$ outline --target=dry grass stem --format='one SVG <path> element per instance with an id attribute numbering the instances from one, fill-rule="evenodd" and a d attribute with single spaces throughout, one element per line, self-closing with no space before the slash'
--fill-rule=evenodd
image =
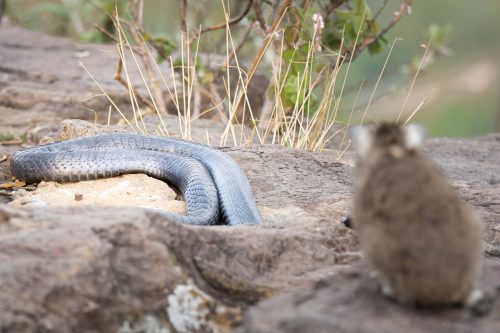
<path id="1" fill-rule="evenodd" d="M 135 132 L 137 132 L 137 131 L 124 114 L 109 95 L 103 88 L 95 78 L 88 70 L 85 66 L 80 60 L 79 64 L 86 72 L 91 78 L 97 86 L 106 97 L 110 103 L 119 114 L 129 127 Z"/>
<path id="2" fill-rule="evenodd" d="M 360 123 L 363 124 L 368 111 L 373 99 L 378 86 L 386 67 L 391 54 L 394 48 L 395 44 L 399 39 L 395 38 L 393 42 L 386 58 L 383 66 L 371 94 L 368 102 L 362 116 Z"/>
<path id="3" fill-rule="evenodd" d="M 346 122 L 337 128 L 338 121 L 353 59 L 369 45 L 379 38 L 406 14 L 411 4 L 411 0 L 404 0 L 398 12 L 388 26 L 375 36 L 367 37 L 361 41 L 362 28 L 366 18 L 366 10 L 363 14 L 352 49 L 347 53 L 340 53 L 345 48 L 343 35 L 338 50 L 329 50 L 323 57 L 331 58 L 329 65 L 319 70 L 317 64 L 322 64 L 315 49 L 318 31 L 313 31 L 311 41 L 304 45 L 304 58 L 300 66 L 292 67 L 297 60 L 285 61 L 283 54 L 286 49 L 283 33 L 279 33 L 287 10 L 292 4 L 291 0 L 273 2 L 271 25 L 267 25 L 255 1 L 248 0 L 242 13 L 235 17 L 230 17 L 226 2 L 221 0 L 225 22 L 198 30 L 197 34 L 190 36 L 186 19 L 186 0 L 180 0 L 181 18 L 181 40 L 179 50 L 179 66 L 170 55 L 166 61 L 170 71 L 168 79 L 155 59 L 154 50 L 159 51 L 147 41 L 142 22 L 142 0 L 136 0 L 131 23 L 119 18 L 117 8 L 113 18 L 117 34 L 112 39 L 116 41 L 119 58 L 115 79 L 127 89 L 134 119 L 129 120 L 85 67 L 81 64 L 111 104 L 108 110 L 108 125 L 111 121 L 111 112 L 116 111 L 134 131 L 147 132 L 144 116 L 154 112 L 161 123 L 152 131 L 158 135 L 169 135 L 165 121 L 168 104 L 176 108 L 180 138 L 192 140 L 192 122 L 212 112 L 225 124 L 223 132 L 217 140 L 219 145 L 241 145 L 254 142 L 277 144 L 315 151 L 323 150 L 334 137 L 342 135 L 338 152 L 338 158 L 342 157 L 347 147 L 346 131 L 353 121 L 358 103 L 365 81 L 361 82 Z M 215 73 L 211 82 L 202 86 L 203 79 L 198 72 L 198 60 L 201 36 L 204 32 L 225 29 L 226 53 L 222 71 Z M 266 98 L 258 120 L 255 116 L 249 98 L 249 86 L 271 45 L 276 54 L 275 59 L 271 64 L 272 69 L 271 80 L 272 97 Z M 249 37 L 253 27 L 259 25 L 263 36 L 262 42 L 246 71 L 241 66 L 238 55 L 244 43 Z M 253 7 L 257 22 L 246 26 L 236 44 L 233 38 L 231 27 L 242 20 Z M 393 42 L 360 120 L 362 124 L 368 116 L 368 112 L 397 40 Z M 297 97 L 291 103 L 283 98 L 289 75 L 296 75 L 294 93 Z M 130 73 L 134 65 L 137 69 L 144 87 L 140 89 L 132 84 Z M 426 51 L 411 85 L 398 119 L 403 112 L 429 47 L 427 44 Z M 224 94 L 217 88 L 216 81 L 219 77 L 223 84 Z M 413 112 L 407 120 L 411 119 L 430 96 L 428 96 Z M 388 2 L 384 0 L 376 15 L 380 14 Z M 295 59 L 300 45 L 296 45 L 291 59 Z M 207 129 L 205 133 L 208 145 L 211 137 Z M 211 106 L 203 106 L 201 101 L 211 101 Z M 339 77 L 346 60 L 348 65 Z M 300 67 L 300 73 L 296 73 L 296 67 Z"/>
<path id="4" fill-rule="evenodd" d="M 399 122 L 402 115 L 406 106 L 412 91 L 417 78 L 419 73 L 426 58 L 429 49 L 432 42 L 433 36 L 431 36 L 429 41 L 426 46 L 425 49 L 424 55 L 422 57 L 416 72 L 414 76 L 407 94 L 403 104 L 397 118 L 396 122 Z"/>

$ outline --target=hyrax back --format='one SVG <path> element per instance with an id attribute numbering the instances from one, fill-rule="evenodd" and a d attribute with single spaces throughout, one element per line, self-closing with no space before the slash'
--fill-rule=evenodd
<path id="1" fill-rule="evenodd" d="M 464 302 L 471 292 L 478 272 L 480 268 L 482 251 L 481 240 L 482 229 L 480 220 L 459 198 L 431 162 L 417 148 L 423 138 L 423 131 L 415 125 L 404 127 L 394 124 L 383 124 L 369 128 L 357 128 L 353 134 L 358 153 L 353 214 L 353 224 L 359 235 L 361 245 L 365 258 L 377 272 L 384 289 L 401 302 L 423 305 L 443 305 Z"/>

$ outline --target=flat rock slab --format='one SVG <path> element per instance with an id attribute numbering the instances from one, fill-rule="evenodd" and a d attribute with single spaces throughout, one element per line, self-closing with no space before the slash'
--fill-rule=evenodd
<path id="1" fill-rule="evenodd" d="M 1 27 L 0 32 L 0 115 L 2 119 L 0 130 L 20 135 L 28 132 L 32 135 L 40 137 L 56 129 L 59 121 L 68 117 L 90 119 L 95 117 L 95 111 L 107 110 L 109 103 L 104 96 L 91 98 L 100 92 L 91 77 L 79 63 L 83 64 L 109 93 L 116 98 L 118 105 L 125 106 L 128 100 L 120 90 L 119 84 L 113 81 L 114 62 L 118 59 L 113 45 L 80 44 L 68 39 L 50 36 L 17 27 Z"/>
<path id="2" fill-rule="evenodd" d="M 238 332 L 259 333 L 299 333 L 304 332 L 327 333 L 333 332 L 354 333 L 370 333 L 377 332 L 398 333 L 402 332 L 409 333 L 447 332 L 462 333 L 472 332 L 491 333 L 498 332 L 500 325 L 500 301 L 498 300 L 500 292 L 500 261 L 486 261 L 481 280 L 481 285 L 491 298 L 485 300 L 483 306 L 487 313 L 480 313 L 470 308 L 457 307 L 446 309 L 417 309 L 399 304 L 392 300 L 382 296 L 376 280 L 368 278 L 369 273 L 359 265 L 340 271 L 333 277 L 317 285 L 313 290 L 286 294 L 264 302 L 248 311 L 244 325 Z"/>
<path id="3" fill-rule="evenodd" d="M 0 277 L 1 283 L 0 302 L 0 327 L 7 332 L 33 332 L 42 331 L 65 332 L 114 332 L 127 323 L 135 323 L 151 315 L 164 327 L 190 327 L 193 332 L 220 332 L 219 325 L 228 329 L 241 322 L 243 309 L 250 304 L 284 290 L 310 288 L 317 282 L 335 273 L 338 263 L 347 262 L 346 254 L 356 249 L 357 245 L 350 231 L 332 222 L 317 223 L 301 225 L 299 220 L 286 229 L 269 227 L 198 227 L 182 225 L 164 220 L 164 216 L 131 208 L 72 207 L 68 208 L 23 209 L 1 208 L 0 213 Z"/>
<path id="4" fill-rule="evenodd" d="M 138 207 L 169 211 L 181 214 L 186 214 L 185 201 L 176 200 L 177 194 L 166 183 L 143 174 L 132 174 L 118 177 L 96 180 L 83 181 L 74 183 L 41 182 L 35 191 L 31 192 L 17 193 L 16 198 L 8 205 L 33 207 L 34 206 L 42 207 L 51 206 L 68 206 L 72 205 L 83 206 L 88 205 Z"/>
<path id="5" fill-rule="evenodd" d="M 115 107 L 130 121 L 131 126 L 138 130 L 137 124 L 144 126 L 142 120 L 134 121 L 129 91 L 114 79 L 119 55 L 115 45 L 103 44 L 81 43 L 65 38 L 51 36 L 19 27 L 1 27 L 0 32 L 0 134 L 8 133 L 35 142 L 49 134 L 54 134 L 60 121 L 70 118 L 87 120 L 104 124 L 110 120 L 113 124 L 123 119 Z M 170 102 L 167 108 L 170 115 L 163 115 L 161 120 L 156 116 L 149 116 L 144 122 L 150 133 L 162 132 L 174 136 L 180 136 L 184 126 L 175 115 L 179 110 Z M 191 135 L 192 139 L 203 142 L 219 143 L 226 127 L 224 123 L 212 121 L 208 119 L 197 119 L 192 121 L 193 129 Z M 130 53 L 125 49 L 124 54 L 126 63 L 127 75 L 135 89 L 148 99 L 149 94 L 144 84 L 141 72 L 146 73 L 142 65 L 137 66 Z M 268 84 L 267 77 L 256 73 L 253 84 L 248 87 L 248 95 L 255 111 L 259 110 Z M 172 72 L 169 63 L 165 62 L 159 65 L 163 81 L 156 72 L 157 80 L 168 83 L 172 89 L 178 75 Z M 225 56 L 207 55 L 200 54 L 200 59 L 208 66 L 216 66 L 225 61 Z M 214 102 L 207 98 L 202 98 L 202 112 L 209 109 L 214 110 Z M 221 80 L 219 90 L 222 97 L 226 94 Z M 234 72 L 230 79 L 236 81 L 239 76 Z M 234 136 L 240 138 L 239 125 Z M 231 84 L 233 91 L 236 86 L 235 82 Z M 233 142 L 231 137 L 228 144 Z"/>
<path id="6" fill-rule="evenodd" d="M 352 189 L 352 154 L 347 154 L 341 163 L 330 153 L 316 153 L 270 145 L 239 148 L 220 148 L 234 158 L 246 172 L 264 222 L 262 226 L 212 227 L 188 226 L 165 220 L 164 215 L 149 210 L 109 207 L 37 207 L 21 209 L 0 204 L 0 327 L 5 331 L 28 332 L 42 331 L 63 332 L 73 331 L 84 332 L 129 332 L 145 326 L 180 332 L 222 332 L 234 329 L 238 332 L 296 332 L 311 331 L 380 332 L 391 326 L 395 331 L 422 332 L 466 331 L 479 322 L 486 331 L 498 324 L 498 308 L 494 306 L 489 313 L 479 319 L 463 308 L 431 314 L 403 307 L 382 297 L 362 262 L 356 235 L 339 222 L 349 211 Z M 485 222 L 485 255 L 490 258 L 483 272 L 483 283 L 493 294 L 498 286 L 500 245 L 499 206 L 500 189 L 495 177 L 500 158 L 498 151 L 500 135 L 491 135 L 480 138 L 460 141 L 444 139 L 430 139 L 425 149 L 441 168 L 465 201 L 477 209 Z M 86 123 L 66 123 L 65 132 L 80 135 L 97 130 Z M 368 321 L 364 324 L 356 317 L 358 313 Z M 61 185 L 51 185 L 57 192 Z M 75 203 L 73 191 L 69 201 Z M 285 291 L 292 294 L 278 296 Z M 269 299 L 260 305 L 253 304 Z"/>
<path id="7" fill-rule="evenodd" d="M 349 174 L 351 170 L 351 166 L 336 160 L 333 154 L 313 154 L 297 149 L 288 149 L 285 155 L 281 147 L 270 145 L 249 147 L 245 149 L 224 147 L 220 149 L 232 156 L 244 169 L 250 180 L 258 204 L 265 224 L 291 223 L 291 217 L 310 222 L 318 221 L 322 218 L 339 221 L 348 213 L 352 184 Z M 34 192 L 18 192 L 15 200 L 10 204 L 19 205 L 36 205 L 40 206 L 55 205 L 82 205 L 86 204 L 113 205 L 157 208 L 179 213 L 183 211 L 177 202 L 171 202 L 176 197 L 171 197 L 173 191 L 164 183 L 144 175 L 126 175 L 129 186 L 120 180 L 121 178 L 83 182 L 62 185 L 52 182 L 42 182 Z M 127 128 L 119 126 L 107 126 L 95 124 L 81 120 L 71 120 L 61 121 L 57 140 L 64 140 L 107 133 L 127 132 Z M 162 208 L 159 202 L 162 189 L 167 189 L 164 197 L 166 201 Z M 120 197 L 113 198 L 109 194 L 111 190 L 123 193 Z M 75 194 L 85 194 L 81 200 L 75 200 Z M 53 142 L 53 138 L 44 138 L 45 142 Z M 275 179 L 267 188 L 269 178 Z M 276 160 L 280 160 L 279 165 L 273 166 Z M 305 180 L 308 188 L 302 189 Z M 288 193 L 285 199 L 282 193 Z M 319 195 L 322 200 L 315 200 Z M 343 174 L 347 177 L 337 177 Z M 296 163 L 300 159 L 303 163 Z M 332 180 L 325 183 L 325 179 Z M 138 188 L 144 186 L 143 190 Z"/>
<path id="8" fill-rule="evenodd" d="M 348 211 L 349 182 L 345 176 L 351 169 L 328 155 L 315 154 L 272 146 L 258 146 L 247 149 L 228 149 L 228 153 L 237 159 L 249 176 L 252 187 L 263 192 L 256 197 L 266 224 L 256 227 L 193 227 L 166 221 L 164 215 L 138 209 L 88 206 L 29 208 L 21 209 L 10 206 L 0 206 L 0 279 L 2 288 L 9 293 L 0 293 L 0 327 L 6 331 L 109 332 L 149 324 L 184 332 L 205 332 L 228 331 L 241 322 L 244 308 L 283 290 L 309 289 L 317 282 L 334 274 L 339 267 L 360 260 L 356 235 L 336 221 Z M 63 186 L 82 186 L 74 184 L 52 185 L 37 189 L 57 191 Z M 307 175 L 311 170 L 317 174 L 307 182 Z M 75 204 L 73 191 L 67 199 Z M 279 165 L 274 162 L 281 156 Z M 91 187 L 101 182 L 96 180 Z M 103 185 L 105 193 L 109 188 Z"/>

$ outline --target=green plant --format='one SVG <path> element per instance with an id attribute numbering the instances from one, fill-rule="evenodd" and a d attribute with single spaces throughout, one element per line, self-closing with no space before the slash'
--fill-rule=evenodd
<path id="1" fill-rule="evenodd" d="M 0 142 L 4 142 L 13 141 L 18 139 L 17 136 L 11 133 L 7 132 L 0 132 Z"/>
<path id="2" fill-rule="evenodd" d="M 167 103 L 173 103 L 177 111 L 182 137 L 190 139 L 190 121 L 215 110 L 227 124 L 221 139 L 220 144 L 226 144 L 230 138 L 234 145 L 250 142 L 256 138 L 260 143 L 269 142 L 314 150 L 323 149 L 332 136 L 332 129 L 338 117 L 347 76 L 351 63 L 366 49 L 371 53 L 379 52 L 385 43 L 383 36 L 410 9 L 411 1 L 405 0 L 391 21 L 382 30 L 377 22 L 378 16 L 385 7 L 386 1 L 373 16 L 365 0 L 335 1 L 303 1 L 279 0 L 264 2 L 248 0 L 237 16 L 229 16 L 230 9 L 224 0 L 221 3 L 225 18 L 223 23 L 202 27 L 194 33 L 189 32 L 188 7 L 187 0 L 180 1 L 181 39 L 176 44 L 171 37 L 154 36 L 145 30 L 141 14 L 143 1 L 137 0 L 130 3 L 129 16 L 121 17 L 117 5 L 110 17 L 114 23 L 115 35 L 101 27 L 104 33 L 113 37 L 119 48 L 120 57 L 115 77 L 130 93 L 134 117 L 126 122 L 141 132 L 146 130 L 142 117 L 149 112 L 143 110 L 144 106 L 158 115 L 160 122 L 157 133 L 168 134 L 163 119 Z M 219 30 L 225 31 L 226 61 L 215 71 L 200 60 L 199 55 L 203 34 Z M 264 106 L 258 117 L 249 102 L 248 91 L 258 67 L 270 68 L 272 72 Z M 147 95 L 142 94 L 131 84 L 128 74 L 125 53 L 132 50 L 134 64 L 141 72 Z M 258 42 L 259 47 L 251 54 L 246 54 L 250 64 L 245 68 L 240 64 L 239 55 L 245 44 Z M 159 67 L 160 62 L 167 62 L 172 70 L 170 80 L 166 79 Z M 247 25 L 236 43 L 232 32 L 241 21 Z M 221 95 L 215 84 L 223 80 L 225 93 Z M 201 103 L 203 97 L 213 103 L 207 107 Z M 243 124 L 251 125 L 251 133 L 244 129 Z M 267 61 L 267 55 L 276 55 L 272 61 Z M 340 75 L 342 67 L 347 67 L 345 75 Z"/>

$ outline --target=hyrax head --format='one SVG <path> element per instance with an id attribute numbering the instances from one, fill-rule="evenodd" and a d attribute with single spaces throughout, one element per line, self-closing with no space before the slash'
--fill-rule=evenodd
<path id="1" fill-rule="evenodd" d="M 400 158 L 407 152 L 412 151 L 420 146 L 426 136 L 426 132 L 424 128 L 418 125 L 412 124 L 405 126 L 393 123 L 384 123 L 376 126 L 356 126 L 351 131 L 351 137 L 358 155 L 358 157 L 361 161 L 370 158 L 371 154 L 382 154 L 387 153 L 396 158 Z"/>

